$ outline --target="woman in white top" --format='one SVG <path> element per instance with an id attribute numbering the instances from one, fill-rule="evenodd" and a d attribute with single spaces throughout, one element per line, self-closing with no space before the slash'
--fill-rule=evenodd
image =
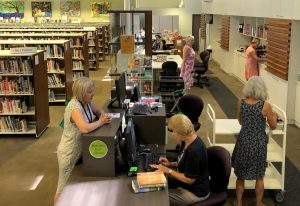
<path id="1" fill-rule="evenodd" d="M 82 133 L 88 133 L 107 123 L 111 122 L 111 117 L 103 112 L 99 107 L 92 103 L 92 101 L 94 94 L 94 82 L 86 77 L 81 77 L 74 82 L 72 87 L 73 97 L 67 106 L 65 110 L 64 117 L 64 129 L 61 140 L 59 144 L 57 149 L 57 153 L 59 168 L 59 176 L 57 190 L 54 199 L 55 203 L 56 202 L 71 173 L 73 169 L 75 164 L 81 155 L 82 151 Z M 99 117 L 99 119 L 95 121 L 94 120 L 95 117 Z"/>

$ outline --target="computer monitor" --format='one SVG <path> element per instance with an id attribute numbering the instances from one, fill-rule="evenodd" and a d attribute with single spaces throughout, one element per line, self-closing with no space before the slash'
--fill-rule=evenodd
<path id="1" fill-rule="evenodd" d="M 125 139 L 127 158 L 129 166 L 133 166 L 131 165 L 135 162 L 137 151 L 137 145 L 135 132 L 134 125 L 132 118 L 129 118 L 127 124 L 125 131 Z"/>
<path id="2" fill-rule="evenodd" d="M 138 85 L 134 85 L 133 89 L 133 93 L 131 99 L 132 102 L 138 102 L 140 100 L 141 96 L 140 92 L 139 87 Z"/>
<path id="3" fill-rule="evenodd" d="M 126 80 L 127 76 L 126 72 L 122 72 L 118 79 L 118 80 L 115 81 L 116 97 L 112 99 L 109 105 L 109 107 L 118 108 L 122 108 L 122 105 L 124 101 L 126 98 Z"/>

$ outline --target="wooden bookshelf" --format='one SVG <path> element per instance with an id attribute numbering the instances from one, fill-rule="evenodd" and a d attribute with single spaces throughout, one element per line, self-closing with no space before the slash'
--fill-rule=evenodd
<path id="1" fill-rule="evenodd" d="M 87 43 L 88 47 L 88 51 L 93 50 L 93 51 L 97 51 L 99 50 L 98 45 L 98 37 L 99 29 L 95 27 L 88 27 L 68 28 L 64 28 L 64 26 L 61 28 L 31 28 L 28 25 L 28 28 L 12 28 L 8 29 L 8 28 L 4 29 L 0 29 L 0 34 L 2 35 L 10 33 L 17 33 L 15 32 L 22 33 L 29 33 L 38 35 L 41 34 L 56 33 L 61 35 L 64 34 L 66 35 L 72 33 L 87 33 L 87 39 L 88 37 Z M 89 70 L 95 70 L 100 67 L 99 66 L 99 61 L 95 54 L 91 53 L 93 52 L 88 52 L 88 58 L 87 63 L 89 66 Z"/>
<path id="2" fill-rule="evenodd" d="M 89 72 L 88 49 L 88 43 L 87 34 L 85 33 L 4 33 L 6 34 L 0 33 L 0 39 L 7 40 L 62 40 L 70 40 L 70 41 L 72 52 L 73 72 L 73 80 L 77 79 L 75 77 L 84 76 L 88 77 L 89 76 Z M 80 54 L 80 58 L 78 55 L 76 54 Z"/>
<path id="3" fill-rule="evenodd" d="M 48 98 L 47 93 L 48 88 L 47 81 L 47 69 L 44 51 L 39 50 L 35 53 L 11 54 L 9 50 L 0 50 L 0 77 L 1 81 L 0 98 L 0 135 L 17 134 L 32 134 L 38 137 L 42 134 L 50 123 L 49 114 Z M 7 66 L 11 64 L 15 66 Z"/>
<path id="4" fill-rule="evenodd" d="M 62 84 L 59 84 L 55 86 L 51 86 L 51 82 L 47 82 L 51 88 L 48 92 L 49 96 L 49 103 L 61 102 L 65 102 L 67 100 L 72 98 L 72 84 L 73 80 L 72 69 L 72 51 L 69 40 L 0 40 L 1 49 L 8 49 L 11 47 L 16 47 L 31 46 L 36 47 L 39 49 L 46 50 L 45 60 L 47 60 L 48 81 L 49 80 L 54 78 L 56 83 L 58 82 L 57 79 L 62 80 Z"/>

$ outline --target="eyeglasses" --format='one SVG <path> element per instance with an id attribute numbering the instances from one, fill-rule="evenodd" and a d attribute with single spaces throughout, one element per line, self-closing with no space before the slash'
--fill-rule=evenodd
<path id="1" fill-rule="evenodd" d="M 169 128 L 168 129 L 169 132 L 173 132 L 173 130 Z"/>

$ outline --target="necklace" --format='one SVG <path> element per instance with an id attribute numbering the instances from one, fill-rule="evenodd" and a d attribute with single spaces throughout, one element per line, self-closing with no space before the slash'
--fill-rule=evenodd
<path id="1" fill-rule="evenodd" d="M 92 112 L 90 110 L 89 104 L 87 104 L 87 112 L 84 106 L 81 101 L 79 101 L 87 118 L 90 124 L 91 122 L 92 124 Z"/>

